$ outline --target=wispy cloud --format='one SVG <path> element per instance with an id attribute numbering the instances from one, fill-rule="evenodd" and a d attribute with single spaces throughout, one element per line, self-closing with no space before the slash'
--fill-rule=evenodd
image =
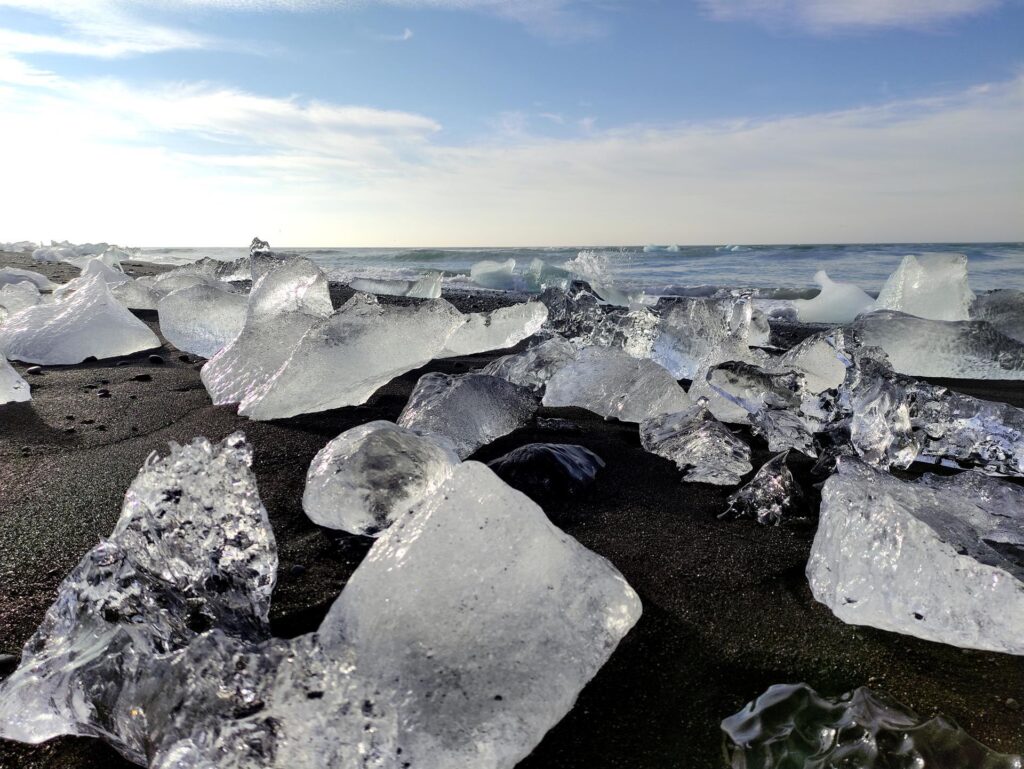
<path id="1" fill-rule="evenodd" d="M 373 37 L 378 40 L 386 42 L 406 42 L 414 38 L 414 32 L 409 28 L 405 28 L 401 33 L 395 34 L 374 34 Z"/>
<path id="2" fill-rule="evenodd" d="M 698 0 L 713 18 L 730 21 L 741 20 L 755 20 L 771 26 L 798 26 L 818 32 L 828 32 L 841 29 L 896 27 L 911 28 L 927 28 L 958 18 L 975 15 L 988 11 L 1002 4 L 1002 0 Z"/>

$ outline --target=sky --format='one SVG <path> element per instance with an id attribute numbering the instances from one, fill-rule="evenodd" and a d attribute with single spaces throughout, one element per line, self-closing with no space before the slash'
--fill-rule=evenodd
<path id="1" fill-rule="evenodd" d="M 0 0 L 0 240 L 105 241 L 130 246 L 244 246 L 256 234 L 279 246 L 511 246 L 1024 240 L 1024 0 Z"/>

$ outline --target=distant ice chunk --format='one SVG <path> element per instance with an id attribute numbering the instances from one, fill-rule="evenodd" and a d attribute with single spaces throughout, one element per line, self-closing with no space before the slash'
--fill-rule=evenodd
<path id="1" fill-rule="evenodd" d="M 9 284 L 15 284 L 26 281 L 33 283 L 40 291 L 49 291 L 56 287 L 48 278 L 40 273 L 33 271 L 10 267 L 2 267 L 0 270 L 0 287 Z"/>
<path id="2" fill-rule="evenodd" d="M 542 291 L 549 288 L 556 288 L 564 291 L 568 288 L 571 280 L 571 274 L 564 269 L 548 264 L 538 257 L 530 262 L 526 275 L 530 283 L 530 289 L 536 291 Z"/>
<path id="3" fill-rule="evenodd" d="M 14 242 L 4 242 L 0 243 L 0 251 L 16 253 L 30 253 L 39 246 L 35 242 L 29 241 L 16 241 Z"/>
<path id="4" fill-rule="evenodd" d="M 209 285 L 198 285 L 174 291 L 160 299 L 157 305 L 161 334 L 179 350 L 209 359 L 234 340 L 242 331 L 247 315 L 248 297 Z"/>
<path id="5" fill-rule="evenodd" d="M 386 421 L 375 421 L 345 431 L 329 443 L 316 455 L 308 470 L 302 503 L 304 511 L 315 524 L 359 535 L 379 536 L 396 520 L 437 490 L 451 475 L 453 467 L 461 461 L 448 440 L 401 427 Z"/>
<path id="6" fill-rule="evenodd" d="M 856 285 L 848 283 L 839 283 L 832 280 L 824 270 L 819 270 L 814 277 L 814 281 L 821 287 L 821 292 L 815 297 L 809 300 L 797 299 L 793 302 L 801 322 L 828 323 L 846 323 L 851 321 L 862 312 L 870 311 L 875 300 Z"/>
<path id="7" fill-rule="evenodd" d="M 52 304 L 40 304 L 26 309 L 9 319 L 0 329 L 0 352 L 9 358 L 32 363 L 52 365 L 79 363 L 89 357 L 101 359 L 130 354 L 160 346 L 160 341 L 147 325 L 133 315 L 112 296 L 102 276 L 95 275 L 88 279 L 70 297 Z"/>
<path id="8" fill-rule="evenodd" d="M 510 348 L 539 331 L 548 317 L 548 309 L 543 303 L 532 301 L 496 309 L 490 312 L 465 314 L 463 323 L 459 325 L 448 339 L 444 348 L 437 357 L 449 357 L 471 355 L 492 350 L 498 350 Z"/>
<path id="9" fill-rule="evenodd" d="M 483 368 L 480 373 L 497 376 L 518 385 L 528 388 L 541 395 L 548 381 L 560 367 L 577 358 L 577 349 L 563 337 L 556 334 L 521 353 L 503 356 L 493 361 Z"/>
<path id="10" fill-rule="evenodd" d="M 738 484 L 743 476 L 752 471 L 750 447 L 714 418 L 702 402 L 683 411 L 656 416 L 640 424 L 641 442 L 645 450 L 673 461 L 683 472 L 683 481 L 729 486 Z"/>
<path id="11" fill-rule="evenodd" d="M 76 267 L 84 272 L 91 262 L 97 261 L 118 271 L 122 271 L 122 260 L 130 260 L 132 255 L 128 250 L 120 248 L 116 246 L 110 246 L 97 254 L 90 254 L 78 256 L 68 256 L 59 260 Z"/>
<path id="12" fill-rule="evenodd" d="M 590 347 L 583 349 L 575 360 L 568 361 L 555 372 L 548 381 L 543 400 L 545 406 L 559 407 L 572 406 L 583 408 L 605 417 L 631 422 L 640 422 L 655 415 L 679 411 L 690 406 L 690 399 L 670 373 L 652 360 L 633 358 L 622 351 L 612 348 Z"/>
<path id="13" fill-rule="evenodd" d="M 362 675 L 385 683 L 400 706 L 397 739 L 402 761 L 418 769 L 511 769 L 539 743 L 544 734 L 570 710 L 583 687 L 594 676 L 641 614 L 640 599 L 613 566 L 552 525 L 537 505 L 507 485 L 483 464 L 468 462 L 457 466 L 443 487 L 379 538 L 321 624 L 319 636 L 328 647 L 343 640 L 353 645 Z"/>
<path id="14" fill-rule="evenodd" d="M 968 320 L 970 307 L 975 297 L 968 284 L 967 259 L 964 254 L 927 253 L 905 256 L 898 269 L 887 279 L 874 305 L 876 310 L 893 310 L 928 319 L 946 321 L 961 321 Z"/>
<path id="15" fill-rule="evenodd" d="M 67 241 L 56 242 L 52 241 L 50 246 L 41 246 L 33 251 L 32 256 L 33 260 L 44 262 L 60 262 L 79 257 L 90 257 L 99 256 L 112 247 L 109 243 L 101 243 L 72 244 Z"/>
<path id="16" fill-rule="evenodd" d="M 1024 490 L 977 474 L 970 483 L 933 479 L 924 483 L 907 483 L 852 459 L 843 459 L 822 490 L 821 517 L 806 571 L 813 595 L 845 622 L 871 626 L 958 646 L 1024 655 Z M 979 501 L 980 492 L 1000 500 L 998 506 Z"/>
<path id="17" fill-rule="evenodd" d="M 349 285 L 353 290 L 368 293 L 416 298 L 435 299 L 441 297 L 442 287 L 442 273 L 434 271 L 428 273 L 416 280 L 379 279 L 357 278 L 350 281 Z"/>
<path id="18" fill-rule="evenodd" d="M 479 286 L 485 288 L 501 290 L 514 290 L 520 286 L 520 281 L 515 273 L 516 259 L 510 258 L 503 261 L 485 260 L 474 263 L 471 267 L 470 274 L 471 280 Z"/>
<path id="19" fill-rule="evenodd" d="M 788 450 L 774 457 L 764 464 L 747 484 L 730 496 L 728 500 L 729 506 L 724 516 L 739 517 L 749 517 L 764 525 L 778 525 L 786 518 L 786 514 L 802 499 L 802 492 L 787 465 Z"/>
<path id="20" fill-rule="evenodd" d="M 0 405 L 15 402 L 23 402 L 31 400 L 30 388 L 28 384 L 8 362 L 4 356 L 0 353 Z"/>
<path id="21" fill-rule="evenodd" d="M 34 283 L 27 281 L 23 281 L 19 283 L 8 283 L 0 286 L 0 323 L 4 322 L 6 318 L 27 308 L 39 304 L 43 301 L 39 291 Z"/>
<path id="22" fill-rule="evenodd" d="M 582 445 L 533 443 L 519 447 L 487 464 L 504 482 L 524 493 L 544 508 L 553 521 L 559 524 L 561 516 L 552 516 L 552 510 L 581 494 L 593 484 L 600 469 L 606 466 L 604 460 Z"/>
<path id="23" fill-rule="evenodd" d="M 493 376 L 478 374 L 451 376 L 441 373 L 429 373 L 421 376 L 397 422 L 399 426 L 443 436 L 451 440 L 459 457 L 465 459 L 481 447 L 526 425 L 533 417 L 537 408 L 536 400 L 530 391 Z"/>
<path id="24" fill-rule="evenodd" d="M 1006 336 L 1019 342 L 1024 342 L 1024 291 L 1012 289 L 1002 289 L 978 296 L 971 308 L 971 320 L 987 321 L 998 331 Z"/>

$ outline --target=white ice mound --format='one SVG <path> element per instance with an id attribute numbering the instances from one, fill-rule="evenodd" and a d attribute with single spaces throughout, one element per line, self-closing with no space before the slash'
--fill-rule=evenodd
<path id="1" fill-rule="evenodd" d="M 481 374 L 451 376 L 441 373 L 429 373 L 421 376 L 397 422 L 400 426 L 446 437 L 452 442 L 459 457 L 464 459 L 481 447 L 526 425 L 532 419 L 538 407 L 535 398 L 529 390 L 514 385 L 503 379 Z"/>
<path id="2" fill-rule="evenodd" d="M 655 415 L 679 411 L 690 406 L 690 399 L 672 375 L 652 360 L 633 358 L 621 350 L 613 348 L 588 347 L 582 350 L 576 359 L 568 361 L 558 369 L 548 381 L 543 400 L 545 406 L 559 407 L 572 406 L 583 408 L 605 417 L 630 422 L 640 422 Z"/>
<path id="3" fill-rule="evenodd" d="M 74 258 L 99 256 L 112 247 L 108 243 L 100 243 L 72 244 L 68 241 L 52 242 L 50 246 L 41 246 L 33 251 L 32 256 L 33 260 L 44 262 L 59 262 Z"/>
<path id="4" fill-rule="evenodd" d="M 378 537 L 400 517 L 437 490 L 451 475 L 453 468 L 460 461 L 449 441 L 404 428 L 387 421 L 375 421 L 345 431 L 329 443 L 316 455 L 309 468 L 302 502 L 304 511 L 315 524 L 359 535 Z"/>
<path id="5" fill-rule="evenodd" d="M 4 322 L 6 318 L 27 308 L 41 303 L 42 299 L 39 291 L 35 284 L 28 281 L 23 281 L 19 283 L 10 283 L 0 286 L 0 323 Z"/>
<path id="6" fill-rule="evenodd" d="M 471 267 L 470 274 L 472 281 L 481 287 L 500 290 L 513 290 L 519 285 L 519 281 L 514 272 L 516 260 L 511 258 L 504 261 L 485 260 L 474 263 Z"/>
<path id="7" fill-rule="evenodd" d="M 819 270 L 814 277 L 814 282 L 821 287 L 821 292 L 815 297 L 809 300 L 797 299 L 793 301 L 800 321 L 805 322 L 830 323 L 846 323 L 851 321 L 862 312 L 870 311 L 875 300 L 856 285 L 849 283 L 839 283 L 831 280 L 825 270 Z"/>
<path id="8" fill-rule="evenodd" d="M 7 284 L 16 284 L 25 281 L 33 283 L 40 291 L 46 291 L 54 289 L 56 284 L 52 283 L 48 278 L 40 273 L 33 271 L 10 267 L 4 267 L 0 269 L 0 287 Z"/>
<path id="9" fill-rule="evenodd" d="M 704 403 L 698 403 L 680 412 L 658 415 L 642 422 L 640 426 L 641 443 L 645 450 L 673 461 L 683 472 L 683 481 L 729 486 L 738 484 L 743 476 L 752 471 L 750 448 L 711 415 Z"/>
<path id="10" fill-rule="evenodd" d="M 563 337 L 559 335 L 555 335 L 520 353 L 503 356 L 493 361 L 483 368 L 480 373 L 497 376 L 515 384 L 528 388 L 536 393 L 542 393 L 548 381 L 554 373 L 564 365 L 577 357 L 577 349 Z"/>
<path id="11" fill-rule="evenodd" d="M 470 461 L 455 468 L 452 477 L 412 515 L 392 526 L 375 544 L 321 625 L 320 635 L 328 645 L 341 638 L 354 645 L 360 672 L 386 684 L 400 706 L 397 741 L 403 761 L 418 769 L 511 769 L 537 745 L 545 733 L 571 709 L 580 691 L 605 662 L 642 613 L 640 599 L 614 567 L 554 526 L 531 499 L 507 486 L 486 466 Z"/>
<path id="12" fill-rule="evenodd" d="M 904 482 L 855 460 L 844 459 L 823 488 L 820 520 L 806 571 L 814 597 L 847 623 L 867 625 L 957 646 L 1024 655 L 1024 490 L 971 471 L 951 479 L 927 478 L 918 483 Z"/>
<path id="13" fill-rule="evenodd" d="M 348 286 L 356 291 L 384 295 L 402 296 L 413 298 L 436 299 L 441 297 L 442 287 L 442 273 L 434 271 L 426 274 L 416 280 L 357 278 L 350 281 Z"/>
<path id="14" fill-rule="evenodd" d="M 244 327 L 247 314 L 248 297 L 209 285 L 197 285 L 172 292 L 161 299 L 157 305 L 161 334 L 179 350 L 210 359 L 239 335 Z"/>
<path id="15" fill-rule="evenodd" d="M 90 278 L 68 298 L 52 304 L 42 304 L 23 310 L 0 327 L 0 352 L 9 358 L 32 363 L 54 365 L 79 363 L 90 357 L 101 359 L 130 354 L 160 346 L 160 341 L 152 331 L 115 299 L 101 276 L 97 275 Z"/>
<path id="16" fill-rule="evenodd" d="M 4 356 L 0 353 L 0 405 L 13 402 L 23 402 L 31 400 L 30 388 L 28 384 L 8 362 Z"/>
<path id="17" fill-rule="evenodd" d="M 475 354 L 492 350 L 500 350 L 510 348 L 539 331 L 548 317 L 548 309 L 543 303 L 532 301 L 483 313 L 470 313 L 464 315 L 464 321 L 448 339 L 444 349 L 437 357 L 450 357 Z"/>
<path id="18" fill-rule="evenodd" d="M 975 297 L 968 284 L 967 257 L 961 254 L 928 253 L 905 256 L 899 268 L 887 279 L 873 308 L 880 310 L 893 310 L 928 319 L 949 321 L 968 320 L 970 307 Z"/>

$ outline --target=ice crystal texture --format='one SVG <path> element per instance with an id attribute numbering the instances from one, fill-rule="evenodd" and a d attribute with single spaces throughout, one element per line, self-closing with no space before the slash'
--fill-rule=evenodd
<path id="1" fill-rule="evenodd" d="M 163 297 L 157 305 L 161 333 L 172 344 L 180 350 L 210 359 L 239 335 L 246 322 L 248 297 L 208 284 L 203 284 L 175 291 Z"/>
<path id="2" fill-rule="evenodd" d="M 528 302 L 494 310 L 490 312 L 465 314 L 463 322 L 448 339 L 439 357 L 450 357 L 464 355 L 471 355 L 492 350 L 498 350 L 510 348 L 539 331 L 548 317 L 547 307 L 542 302 Z"/>
<path id="3" fill-rule="evenodd" d="M 488 463 L 489 467 L 506 483 L 524 493 L 540 505 L 551 515 L 550 505 L 560 503 L 578 495 L 592 485 L 605 462 L 590 450 L 580 445 L 531 443 L 520 447 Z"/>
<path id="4" fill-rule="evenodd" d="M 774 685 L 738 713 L 722 721 L 726 759 L 733 769 L 802 769 L 844 767 L 863 769 L 1020 769 L 1024 766 L 1019 756 L 997 754 L 976 741 L 954 723 L 941 716 L 925 720 L 906 707 L 884 695 L 863 687 L 837 697 L 823 697 L 806 684 Z"/>
<path id="5" fill-rule="evenodd" d="M 544 405 L 556 407 L 573 406 L 583 408 L 605 417 L 631 422 L 639 422 L 659 414 L 679 411 L 690 405 L 690 399 L 669 372 L 651 360 L 634 358 L 615 348 L 588 347 L 582 350 L 577 358 L 560 367 L 548 381 L 543 400 Z"/>
<path id="6" fill-rule="evenodd" d="M 441 297 L 442 289 L 442 272 L 430 272 L 415 280 L 397 280 L 362 278 L 357 278 L 350 281 L 349 285 L 353 290 L 362 292 L 386 295 L 401 296 L 413 298 L 436 299 Z"/>
<path id="7" fill-rule="evenodd" d="M 729 486 L 738 484 L 743 476 L 752 471 L 749 446 L 713 417 L 702 401 L 686 410 L 654 417 L 640 424 L 640 437 L 644 449 L 674 462 L 683 472 L 683 481 Z"/>
<path id="8" fill-rule="evenodd" d="M 778 525 L 785 519 L 786 513 L 794 507 L 802 497 L 802 492 L 787 465 L 788 452 L 784 452 L 767 461 L 746 485 L 730 496 L 728 500 L 729 506 L 725 515 L 735 517 L 750 517 L 765 525 Z"/>
<path id="9" fill-rule="evenodd" d="M 375 421 L 345 431 L 329 443 L 316 455 L 309 468 L 302 502 L 304 511 L 317 524 L 359 535 L 378 536 L 403 514 L 435 491 L 450 475 L 459 458 L 447 440 L 401 427 L 386 421 Z"/>
<path id="10" fill-rule="evenodd" d="M 927 319 L 947 321 L 968 320 L 970 305 L 976 297 L 968 286 L 967 257 L 961 254 L 930 253 L 918 255 L 906 255 L 899 267 L 886 281 L 875 304 L 875 309 L 897 311 Z"/>
<path id="11" fill-rule="evenodd" d="M 875 300 L 855 284 L 834 282 L 825 271 L 821 270 L 815 274 L 814 280 L 822 289 L 817 296 L 810 300 L 797 299 L 793 302 L 800 321 L 808 323 L 844 323 L 852 321 L 859 314 L 870 310 Z"/>
<path id="12" fill-rule="evenodd" d="M 161 346 L 157 336 L 113 297 L 102 276 L 93 276 L 69 297 L 52 304 L 40 304 L 26 309 L 9 319 L 0 329 L 0 352 L 8 358 L 39 364 L 76 364 L 91 356 L 100 359 L 129 354 Z"/>
<path id="13" fill-rule="evenodd" d="M 481 447 L 529 423 L 537 409 L 536 398 L 527 390 L 496 377 L 479 374 L 452 376 L 441 373 L 429 373 L 421 376 L 397 421 L 400 426 L 447 437 L 453 443 L 460 458 L 468 457 Z"/>
<path id="14" fill-rule="evenodd" d="M 634 357 L 650 357 L 659 321 L 658 316 L 647 308 L 628 311 L 622 308 L 603 306 L 599 298 L 583 283 L 575 282 L 565 291 L 553 288 L 545 291 L 539 299 L 549 308 L 548 327 L 573 342 L 576 347 L 597 346 L 621 348 Z"/>
<path id="15" fill-rule="evenodd" d="M 30 389 L 28 384 L 8 362 L 4 356 L 0 353 L 0 405 L 13 402 L 23 402 L 31 400 Z"/>
<path id="16" fill-rule="evenodd" d="M 528 388 L 538 394 L 542 394 L 548 381 L 560 367 L 577 358 L 577 350 L 564 338 L 557 334 L 520 353 L 508 355 L 496 359 L 481 369 L 481 373 L 497 376 L 518 385 Z"/>
<path id="17" fill-rule="evenodd" d="M 1009 289 L 995 291 L 979 296 L 971 308 L 971 319 L 985 321 L 989 323 L 998 331 L 1006 336 L 1019 342 L 1024 342 L 1024 291 Z"/>
<path id="18" fill-rule="evenodd" d="M 844 459 L 823 487 L 820 522 L 806 571 L 814 596 L 845 622 L 872 626 L 958 646 L 1024 655 L 1024 491 L 978 474 L 971 481 L 908 483 L 852 459 Z M 980 493 L 1001 500 L 998 506 L 979 502 Z"/>

